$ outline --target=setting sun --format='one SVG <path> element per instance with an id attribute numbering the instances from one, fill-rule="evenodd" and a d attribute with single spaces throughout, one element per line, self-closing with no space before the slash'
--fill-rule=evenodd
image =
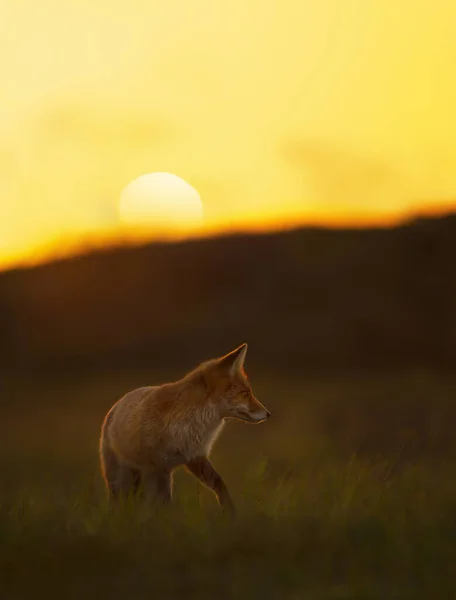
<path id="1" fill-rule="evenodd" d="M 130 228 L 147 232 L 171 235 L 178 233 L 190 232 L 201 227 L 203 219 L 203 206 L 198 192 L 188 183 L 176 175 L 169 173 L 160 172 L 142 175 L 131 182 L 124 188 L 121 194 L 119 206 L 120 219 Z"/>
<path id="2" fill-rule="evenodd" d="M 339 0 L 286 0 L 266 6 L 259 0 L 220 0 L 174 0 L 162 3 L 139 1 L 126 8 L 122 2 L 75 0 L 6 0 L 2 5 L 0 64 L 5 81 L 14 82 L 3 90 L 0 120 L 0 269 L 94 247 L 162 238 L 204 236 L 237 231 L 267 231 L 304 225 L 356 226 L 391 225 L 417 213 L 444 213 L 456 208 L 456 87 L 453 74 L 456 61 L 456 3 L 446 0 L 354 0 L 348 4 Z M 132 182 L 152 170 L 161 172 L 140 181 Z"/>

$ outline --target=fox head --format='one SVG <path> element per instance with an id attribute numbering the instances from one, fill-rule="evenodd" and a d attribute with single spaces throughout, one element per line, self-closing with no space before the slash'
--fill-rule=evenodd
<path id="1" fill-rule="evenodd" d="M 247 344 L 243 344 L 233 351 L 215 361 L 215 379 L 214 379 L 216 395 L 219 403 L 221 417 L 226 419 L 231 418 L 242 420 L 251 423 L 258 423 L 263 421 L 268 418 L 271 414 L 259 400 L 254 396 L 243 367 L 247 349 Z"/>

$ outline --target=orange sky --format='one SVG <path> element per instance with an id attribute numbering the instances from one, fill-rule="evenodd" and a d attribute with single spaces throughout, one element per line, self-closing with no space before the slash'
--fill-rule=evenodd
<path id="1" fill-rule="evenodd" d="M 205 231 L 270 227 L 310 222 L 341 223 L 388 222 L 419 210 L 450 209 L 456 196 L 456 3 L 452 0 L 300 0 L 265 2 L 258 0 L 130 0 L 2 0 L 0 67 L 3 77 L 0 123 L 0 266 L 38 259 L 45 253 L 59 253 L 83 244 L 95 245 L 124 239 L 127 234 L 118 214 L 119 196 L 125 184 L 144 172 L 167 171 L 183 177 L 199 191 L 205 207 Z"/>

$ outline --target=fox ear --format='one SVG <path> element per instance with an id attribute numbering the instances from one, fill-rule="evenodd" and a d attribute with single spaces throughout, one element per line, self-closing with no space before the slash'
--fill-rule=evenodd
<path id="1" fill-rule="evenodd" d="M 247 343 L 244 343 L 236 349 L 224 356 L 220 359 L 220 363 L 224 366 L 228 367 L 231 375 L 241 372 L 243 367 L 247 350 Z"/>

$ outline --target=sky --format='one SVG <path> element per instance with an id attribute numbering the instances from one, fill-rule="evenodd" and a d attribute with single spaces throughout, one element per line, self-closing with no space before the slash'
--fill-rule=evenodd
<path id="1" fill-rule="evenodd" d="M 118 210 L 121 191 L 130 181 L 145 173 L 161 171 L 177 174 L 198 190 L 204 205 L 204 233 L 248 229 L 261 230 L 308 223 L 338 225 L 394 222 L 417 212 L 451 210 L 456 204 L 456 3 L 452 0 L 187 0 L 39 0 L 2 0 L 0 31 L 1 110 L 0 115 L 0 267 L 62 253 L 82 245 L 93 246 L 119 242 L 128 236 Z"/>

